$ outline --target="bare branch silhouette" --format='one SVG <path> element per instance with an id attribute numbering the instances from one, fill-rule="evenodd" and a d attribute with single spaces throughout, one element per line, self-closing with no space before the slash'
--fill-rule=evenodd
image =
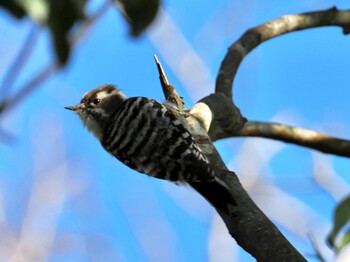
<path id="1" fill-rule="evenodd" d="M 233 137 L 242 131 L 242 135 L 254 134 L 254 126 L 248 122 L 246 130 L 244 126 L 246 120 L 232 101 L 232 95 L 233 81 L 239 66 L 245 56 L 257 46 L 267 40 L 287 33 L 305 29 L 326 26 L 341 26 L 346 34 L 350 25 L 350 10 L 342 11 L 333 8 L 323 11 L 284 16 L 248 30 L 240 39 L 231 45 L 222 63 L 217 77 L 215 94 L 210 95 L 200 100 L 209 107 L 211 112 L 197 111 L 203 116 L 196 119 L 206 119 L 211 122 L 209 134 L 212 141 L 227 137 Z M 239 182 L 237 176 L 232 172 L 220 174 L 220 178 L 230 187 L 235 199 L 238 203 L 235 215 L 223 214 L 219 212 L 225 223 L 230 233 L 242 247 L 260 261 L 304 261 L 300 254 L 289 248 L 289 243 L 275 227 L 265 216 L 249 197 Z M 294 132 L 300 136 L 292 140 L 292 134 L 282 136 L 282 130 L 276 127 L 275 134 L 271 134 L 270 138 L 282 140 L 288 142 L 292 142 L 315 147 L 319 150 L 340 154 L 340 150 L 334 148 L 339 145 L 343 147 L 342 151 L 344 155 L 349 142 L 323 135 L 313 133 L 313 139 L 306 139 L 306 134 L 313 132 L 294 128 Z M 211 148 L 208 152 L 214 163 L 221 163 L 219 155 L 214 153 L 215 149 Z M 255 248 L 260 245 L 253 242 L 257 240 L 264 243 L 264 247 Z M 274 258 L 266 257 L 269 252 L 274 252 Z M 257 229 L 253 233 L 248 230 L 253 228 Z M 283 131 L 288 132 L 287 127 Z M 276 254 L 277 250 L 282 252 Z M 284 246 L 274 246 L 279 244 Z"/>
<path id="2" fill-rule="evenodd" d="M 321 262 L 326 262 L 326 261 L 321 252 L 318 245 L 316 240 L 314 236 L 310 233 L 309 235 L 308 233 L 308 237 L 311 243 L 316 254 L 316 256 L 319 260 Z"/>
<path id="3" fill-rule="evenodd" d="M 16 77 L 19 73 L 29 57 L 33 47 L 39 35 L 40 29 L 38 25 L 37 24 L 33 24 L 29 32 L 27 37 L 24 42 L 21 49 L 13 62 L 4 78 L 3 82 L 0 88 L 0 92 L 1 96 L 0 98 L 4 97 L 10 90 L 10 89 L 13 85 L 14 80 L 15 81 Z"/>
<path id="4" fill-rule="evenodd" d="M 243 128 L 233 133 L 233 136 L 250 137 L 261 137 L 268 138 L 285 142 L 290 143 L 317 150 L 321 152 L 346 157 L 350 157 L 350 141 L 348 140 L 336 138 L 328 135 L 319 133 L 312 130 L 284 125 L 276 123 L 271 123 L 252 121 L 248 121 Z"/>
<path id="5" fill-rule="evenodd" d="M 327 10 L 300 14 L 286 15 L 282 17 L 252 28 L 248 30 L 241 36 L 239 40 L 234 43 L 230 46 L 226 55 L 220 67 L 216 81 L 216 92 L 220 92 L 231 98 L 232 96 L 233 82 L 238 69 L 242 61 L 246 55 L 259 45 L 264 42 L 275 37 L 288 33 L 297 31 L 307 29 L 325 26 L 338 26 L 344 29 L 343 30 L 344 34 L 348 34 L 350 26 L 350 10 L 337 10 L 335 7 Z"/>

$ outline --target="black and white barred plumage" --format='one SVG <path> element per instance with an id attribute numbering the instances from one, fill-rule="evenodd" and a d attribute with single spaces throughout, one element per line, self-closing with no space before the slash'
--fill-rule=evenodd
<path id="1" fill-rule="evenodd" d="M 113 114 L 107 123 L 102 141 L 102 144 L 106 150 L 130 167 L 140 172 L 155 177 L 172 181 L 208 181 L 213 179 L 214 173 L 209 167 L 207 159 L 203 154 L 191 135 L 182 124 L 165 106 L 154 100 L 143 97 L 126 99 L 117 110 Z"/>
<path id="2" fill-rule="evenodd" d="M 105 149 L 112 155 L 131 168 L 151 176 L 176 182 L 209 182 L 215 179 L 214 171 L 209 167 L 207 158 L 203 154 L 192 136 L 181 121 L 169 110 L 165 106 L 154 100 L 143 97 L 128 98 L 119 90 L 111 85 L 105 85 L 95 89 L 84 95 L 81 103 L 74 107 L 66 107 L 75 111 L 80 117 L 89 130 L 98 138 Z"/>
<path id="3" fill-rule="evenodd" d="M 96 137 L 107 151 L 126 165 L 133 169 L 150 176 L 175 182 L 186 182 L 190 185 L 209 201 L 216 209 L 226 213 L 231 212 L 236 203 L 229 189 L 223 181 L 218 178 L 191 134 L 186 127 L 186 123 L 171 107 L 167 108 L 155 100 L 142 97 L 127 98 L 120 90 L 111 85 L 104 85 L 85 94 L 79 104 L 75 106 L 66 107 L 66 109 L 75 111 L 79 116 L 84 124 Z"/>

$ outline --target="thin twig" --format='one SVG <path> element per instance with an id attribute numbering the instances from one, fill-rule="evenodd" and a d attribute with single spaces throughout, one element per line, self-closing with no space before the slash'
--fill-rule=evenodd
<path id="1" fill-rule="evenodd" d="M 269 123 L 253 121 L 248 121 L 241 130 L 234 133 L 233 132 L 233 136 L 250 137 L 261 137 L 268 138 L 281 141 L 298 145 L 305 147 L 314 149 L 320 151 L 324 153 L 332 154 L 345 157 L 350 157 L 350 141 L 333 137 L 310 130 L 298 127 L 294 127 L 275 123 Z"/>
<path id="2" fill-rule="evenodd" d="M 310 233 L 309 232 L 308 237 L 316 253 L 316 257 L 318 258 L 320 262 L 326 262 L 326 261 L 321 252 L 318 245 L 316 240 L 312 234 Z"/>
<path id="3" fill-rule="evenodd" d="M 0 88 L 0 99 L 4 99 L 7 94 L 13 85 L 13 83 L 17 77 L 21 70 L 23 66 L 26 62 L 39 35 L 40 29 L 40 27 L 36 24 L 34 22 L 22 46 L 15 59 L 12 63 L 7 73 L 4 78 L 3 82 Z"/>
<path id="4" fill-rule="evenodd" d="M 0 116 L 2 116 L 4 112 L 15 107 L 17 105 L 31 93 L 39 87 L 39 85 L 45 81 L 59 69 L 57 61 L 53 61 L 41 70 L 33 77 L 21 88 L 19 90 L 16 94 L 10 97 L 9 96 L 0 103 Z M 100 8 L 95 12 L 96 13 L 87 19 L 86 19 L 80 30 L 78 30 L 75 34 L 71 35 L 69 41 L 72 46 L 82 39 L 83 33 L 87 32 L 87 29 L 91 28 L 91 27 L 108 9 L 111 5 L 111 2 L 108 0 L 100 6 Z"/>
<path id="5" fill-rule="evenodd" d="M 161 64 L 156 55 L 154 55 L 154 57 L 157 67 L 159 73 L 159 77 L 164 95 L 168 104 L 170 103 L 180 110 L 184 110 L 185 109 L 182 97 L 180 97 L 176 90 L 169 82 L 166 76 Z"/>
<path id="6" fill-rule="evenodd" d="M 10 145 L 14 144 L 15 138 L 13 135 L 2 129 L 0 129 L 0 143 L 4 143 Z"/>
<path id="7" fill-rule="evenodd" d="M 243 34 L 240 39 L 231 45 L 220 67 L 216 82 L 216 92 L 220 92 L 232 99 L 233 82 L 238 69 L 244 57 L 256 47 L 262 43 L 270 39 L 287 33 L 305 29 L 327 26 L 338 26 L 343 28 L 344 34 L 348 34 L 350 25 L 350 10 L 337 10 L 335 7 L 327 10 L 323 11 L 305 13 L 301 14 L 287 15 L 250 29 Z"/>
<path id="8" fill-rule="evenodd" d="M 56 72 L 58 68 L 58 64 L 54 63 L 51 63 L 51 64 L 45 67 L 25 84 L 20 90 L 17 94 L 7 100 L 8 102 L 6 107 L 4 107 L 2 113 L 5 111 L 15 107 L 17 105 L 24 99 L 32 92 L 37 88 L 47 79 L 55 72 Z"/>
<path id="9" fill-rule="evenodd" d="M 86 19 L 81 27 L 72 35 L 70 37 L 68 40 L 71 46 L 75 45 L 78 42 L 82 40 L 83 36 L 86 35 L 87 31 L 91 28 L 96 21 L 106 13 L 111 6 L 112 5 L 112 1 L 106 0 L 98 9 L 94 14 Z"/>

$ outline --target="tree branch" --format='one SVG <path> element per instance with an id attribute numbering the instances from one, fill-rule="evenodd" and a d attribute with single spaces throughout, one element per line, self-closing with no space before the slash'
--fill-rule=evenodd
<path id="1" fill-rule="evenodd" d="M 0 130 L 0 143 L 4 143 L 10 145 L 12 145 L 13 144 L 15 139 L 13 135 L 1 129 Z"/>
<path id="2" fill-rule="evenodd" d="M 217 77 L 216 86 L 216 93 L 206 97 L 200 101 L 209 106 L 213 116 L 213 120 L 210 127 L 209 134 L 213 141 L 239 134 L 240 130 L 244 125 L 246 120 L 241 114 L 239 109 L 235 106 L 232 98 L 233 80 L 242 61 L 247 54 L 260 44 L 270 39 L 287 33 L 305 29 L 314 28 L 324 26 L 338 26 L 343 28 L 344 35 L 350 33 L 350 10 L 337 10 L 335 7 L 327 10 L 301 14 L 287 15 L 247 30 L 236 42 L 231 45 L 222 63 Z M 348 157 L 348 141 L 325 136 L 325 135 L 315 143 L 309 141 L 299 145 L 306 146 L 319 150 L 326 153 L 334 154 Z M 298 144 L 295 138 L 288 137 L 289 141 L 283 140 L 284 141 Z M 340 145 L 341 148 L 335 148 Z"/>
<path id="3" fill-rule="evenodd" d="M 42 83 L 52 75 L 59 70 L 58 61 L 52 61 L 51 63 L 44 67 L 22 87 L 19 90 L 16 95 L 9 95 L 5 98 L 0 101 L 0 117 L 8 110 L 13 108 L 17 105 L 30 94 L 39 87 L 41 83 Z M 108 0 L 101 5 L 94 15 L 87 18 L 79 29 L 76 33 L 70 36 L 69 41 L 72 46 L 78 42 L 87 31 L 108 9 L 111 5 L 111 2 Z M 29 50 L 27 50 L 16 60 L 14 64 L 16 64 L 18 59 L 19 60 L 24 63 L 26 60 L 24 56 L 29 56 Z M 11 79 L 14 79 L 19 72 L 19 70 L 15 70 L 11 75 Z"/>
<path id="4" fill-rule="evenodd" d="M 259 261 L 306 261 L 288 241 L 277 228 L 256 205 L 251 199 L 240 183 L 235 173 L 228 170 L 220 155 L 211 141 L 207 133 L 210 125 L 211 117 L 207 114 L 210 109 L 208 106 L 203 106 L 203 103 L 197 103 L 191 110 L 189 114 L 174 106 L 178 109 L 175 114 L 180 113 L 187 121 L 190 132 L 195 138 L 202 151 L 207 157 L 211 166 L 215 166 L 216 175 L 226 186 L 229 190 L 229 193 L 223 195 L 223 188 L 214 182 L 207 183 L 203 182 L 188 182 L 192 187 L 207 200 L 212 204 L 224 221 L 229 232 L 239 245 Z M 169 83 L 161 66 L 160 62 L 156 59 L 161 82 L 166 99 L 169 100 L 169 97 L 176 98 L 180 98 L 174 87 Z M 227 203 L 231 207 L 227 209 L 222 209 L 223 203 Z M 164 91 L 164 87 L 172 86 L 170 90 Z M 205 123 L 209 121 L 209 125 Z"/>
<path id="5" fill-rule="evenodd" d="M 248 137 L 261 137 L 268 138 L 281 141 L 298 145 L 305 147 L 311 148 L 325 153 L 346 157 L 350 157 L 350 141 L 333 137 L 323 134 L 318 133 L 314 131 L 302 128 L 289 126 L 275 123 L 268 123 L 253 121 L 248 121 L 243 128 L 237 131 L 232 134 L 233 136 Z"/>
<path id="6" fill-rule="evenodd" d="M 348 35 L 350 26 L 350 10 L 337 10 L 336 7 L 323 11 L 305 13 L 301 14 L 287 15 L 250 29 L 243 34 L 240 39 L 230 46 L 226 55 L 221 65 L 216 81 L 216 93 L 220 92 L 232 99 L 232 89 L 234 78 L 241 63 L 245 56 L 261 43 L 270 39 L 287 33 L 305 29 L 327 26 L 338 26 L 343 28 L 343 33 Z"/>
<path id="7" fill-rule="evenodd" d="M 40 29 L 39 31 L 39 27 L 37 24 L 33 24 L 31 29 L 28 35 L 23 44 L 21 49 L 13 62 L 4 78 L 4 79 L 0 88 L 0 92 L 1 96 L 0 98 L 4 98 L 4 97 L 10 89 L 12 86 L 17 76 L 26 62 L 39 35 Z"/>
<path id="8" fill-rule="evenodd" d="M 190 117 L 187 118 L 191 131 L 202 137 L 200 146 L 202 150 L 208 158 L 211 165 L 218 167 L 222 171 L 215 173 L 225 184 L 229 189 L 234 200 L 235 204 L 233 212 L 224 212 L 214 205 L 217 211 L 225 223 L 231 236 L 236 240 L 239 245 L 259 261 L 279 262 L 280 261 L 306 261 L 301 255 L 289 242 L 277 228 L 257 206 L 249 196 L 240 183 L 236 174 L 233 172 L 228 171 L 220 155 L 208 136 L 207 130 L 203 129 L 201 118 L 206 118 L 207 114 L 206 110 L 195 110 L 196 114 L 194 116 L 192 112 L 198 105 L 197 103 L 191 111 Z M 204 198 L 208 199 L 207 192 L 201 191 L 194 187 Z M 216 195 L 220 195 L 219 191 Z"/>
<path id="9" fill-rule="evenodd" d="M 196 112 L 195 119 L 199 121 L 207 120 L 206 126 L 211 126 L 207 130 L 212 141 L 238 134 L 242 128 L 242 132 L 253 132 L 249 123 L 244 130 L 244 124 L 246 120 L 232 101 L 232 91 L 233 81 L 239 66 L 245 56 L 256 47 L 265 41 L 286 33 L 304 29 L 325 26 L 339 26 L 343 28 L 344 33 L 349 33 L 350 21 L 350 11 L 339 11 L 335 8 L 327 10 L 296 15 L 288 15 L 248 30 L 241 38 L 230 47 L 222 63 L 217 77 L 215 94 L 205 97 L 190 110 Z M 259 209 L 249 197 L 239 182 L 237 176 L 231 172 L 224 171 L 218 175 L 229 187 L 237 203 L 237 211 L 232 215 L 220 213 L 230 233 L 242 247 L 260 261 L 306 261 L 290 244 L 278 230 Z M 341 144 L 344 148 L 348 143 L 343 144 L 341 140 L 321 135 L 313 135 L 313 144 L 311 138 L 306 139 L 307 132 L 294 128 L 294 133 L 300 136 L 293 138 L 293 133 L 283 138 L 289 142 L 303 141 L 309 145 L 317 146 L 317 150 L 329 150 Z M 203 150 L 211 161 L 209 163 L 222 163 L 221 159 L 210 141 Z M 200 110 L 194 110 L 202 104 L 206 105 Z M 274 254 L 273 259 L 269 254 Z M 341 150 L 346 151 L 346 147 Z"/>
<path id="10" fill-rule="evenodd" d="M 320 262 L 326 262 L 326 261 L 321 252 L 318 245 L 316 240 L 312 233 L 308 234 L 308 237 L 311 243 L 316 254 L 316 256 Z"/>
<path id="11" fill-rule="evenodd" d="M 159 77 L 164 95 L 168 104 L 171 104 L 181 111 L 185 109 L 184 103 L 182 97 L 180 97 L 176 90 L 169 82 L 166 76 L 161 64 L 156 55 L 154 55 L 154 57 L 157 67 L 159 73 Z"/>

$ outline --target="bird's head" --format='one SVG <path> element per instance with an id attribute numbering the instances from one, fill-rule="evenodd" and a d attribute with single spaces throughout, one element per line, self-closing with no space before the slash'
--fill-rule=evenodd
<path id="1" fill-rule="evenodd" d="M 100 140 L 102 139 L 103 131 L 107 121 L 123 101 L 125 101 L 127 98 L 121 91 L 114 86 L 109 84 L 107 84 L 96 88 L 85 94 L 78 105 L 74 106 L 68 106 L 64 108 L 70 110 L 71 110 L 78 114 L 84 125 Z"/>

